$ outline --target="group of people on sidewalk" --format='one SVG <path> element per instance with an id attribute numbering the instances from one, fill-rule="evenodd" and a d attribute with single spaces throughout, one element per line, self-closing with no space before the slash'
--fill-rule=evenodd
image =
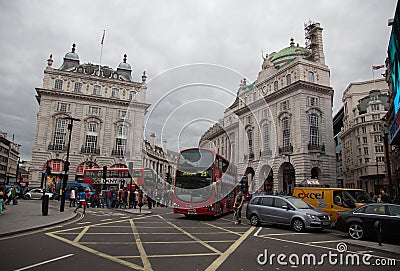
<path id="1" fill-rule="evenodd" d="M 111 188 L 108 190 L 99 190 L 94 193 L 87 190 L 71 188 L 68 193 L 69 193 L 70 207 L 75 207 L 75 213 L 79 208 L 83 208 L 83 213 L 85 213 L 86 208 L 117 208 L 126 209 L 137 208 L 141 209 L 146 204 L 150 210 L 153 207 L 160 206 L 165 207 L 172 206 L 173 202 L 173 189 L 165 187 L 155 188 L 145 192 L 143 190 L 134 188 L 130 189 L 126 188 L 117 190 L 118 189 Z"/>
<path id="2" fill-rule="evenodd" d="M 9 205 L 12 200 L 13 205 L 17 205 L 18 204 L 17 195 L 17 186 L 15 183 L 11 188 L 7 190 L 6 186 L 0 186 L 0 215 L 2 215 L 4 209 L 5 211 L 6 207 L 5 205 Z"/>

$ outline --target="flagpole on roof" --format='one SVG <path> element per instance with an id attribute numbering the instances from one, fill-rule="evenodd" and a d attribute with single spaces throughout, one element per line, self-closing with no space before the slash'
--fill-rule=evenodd
<path id="1" fill-rule="evenodd" d="M 99 64 L 99 73 L 98 75 L 100 76 L 102 58 L 103 49 L 105 34 L 105 30 L 103 30 L 103 33 L 101 41 L 101 50 Z"/>

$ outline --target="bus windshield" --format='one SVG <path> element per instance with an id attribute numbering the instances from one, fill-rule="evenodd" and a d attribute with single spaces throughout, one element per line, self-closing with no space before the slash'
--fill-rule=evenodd
<path id="1" fill-rule="evenodd" d="M 210 168 L 202 173 L 193 173 L 187 172 L 177 171 L 175 186 L 175 191 L 177 198 L 185 202 L 199 203 L 207 200 L 211 197 L 212 187 L 212 179 L 210 174 L 212 172 Z M 203 173 L 208 171 L 209 173 Z"/>
<path id="2" fill-rule="evenodd" d="M 190 149 L 180 153 L 181 154 L 178 163 L 178 167 L 180 171 L 185 172 L 200 173 L 211 167 L 212 167 L 213 161 L 213 154 L 212 152 L 208 150 L 196 149 Z"/>

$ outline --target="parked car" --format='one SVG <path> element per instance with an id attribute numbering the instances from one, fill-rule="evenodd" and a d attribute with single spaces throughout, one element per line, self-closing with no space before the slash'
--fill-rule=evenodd
<path id="1" fill-rule="evenodd" d="M 375 227 L 375 222 L 380 221 L 383 240 L 400 239 L 400 205 L 384 203 L 375 203 L 362 206 L 351 210 L 338 213 L 337 218 L 336 229 L 347 233 L 352 238 L 357 240 L 359 239 L 376 238 L 378 233 Z"/>
<path id="2" fill-rule="evenodd" d="M 24 195 L 24 199 L 28 199 L 26 200 L 33 199 L 42 199 L 43 193 L 43 189 L 39 188 L 34 188 L 29 191 Z M 49 199 L 53 199 L 54 197 L 54 193 L 48 192 L 44 192 L 46 193 L 44 194 L 49 196 Z"/>
<path id="3" fill-rule="evenodd" d="M 251 199 L 247 207 L 246 216 L 250 221 L 251 225 L 255 226 L 261 223 L 286 225 L 291 226 L 294 231 L 301 232 L 307 229 L 320 229 L 320 230 L 331 227 L 331 221 L 329 215 L 321 211 L 316 209 L 311 205 L 296 197 L 288 196 L 258 195 Z"/>

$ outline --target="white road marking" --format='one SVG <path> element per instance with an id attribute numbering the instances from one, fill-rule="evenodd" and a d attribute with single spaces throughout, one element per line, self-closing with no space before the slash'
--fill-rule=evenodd
<path id="1" fill-rule="evenodd" d="M 20 271 L 25 270 L 42 265 L 59 260 L 69 257 L 73 256 L 75 254 L 68 254 L 66 255 L 49 260 L 45 261 L 32 265 L 28 266 L 19 269 L 13 270 L 16 271 Z"/>
<path id="2" fill-rule="evenodd" d="M 90 224 L 92 222 L 82 222 L 78 223 L 75 223 L 79 225 Z"/>
<path id="3" fill-rule="evenodd" d="M 259 232 L 264 228 L 260 227 L 259 228 L 255 234 L 253 235 L 256 237 L 257 237 L 259 233 Z"/>
<path id="4" fill-rule="evenodd" d="M 108 219 L 103 219 L 99 221 L 107 221 L 114 220 L 110 218 Z"/>

